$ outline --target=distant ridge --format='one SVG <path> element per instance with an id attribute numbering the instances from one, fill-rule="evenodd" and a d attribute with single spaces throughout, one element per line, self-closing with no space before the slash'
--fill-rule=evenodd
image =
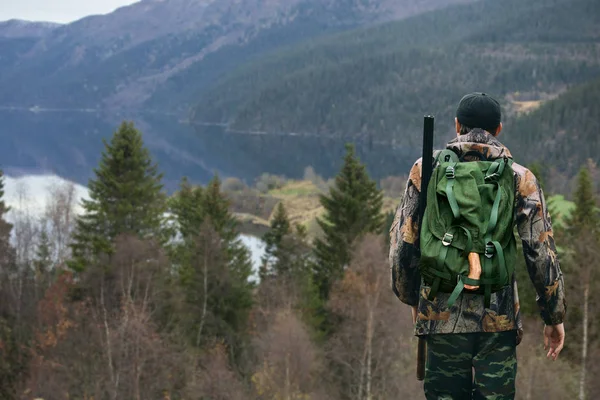
<path id="1" fill-rule="evenodd" d="M 51 22 L 47 22 L 29 21 L 17 19 L 12 19 L 5 21 L 0 21 L 0 37 L 11 38 L 40 38 L 46 36 L 55 29 L 61 26 L 62 24 Z"/>

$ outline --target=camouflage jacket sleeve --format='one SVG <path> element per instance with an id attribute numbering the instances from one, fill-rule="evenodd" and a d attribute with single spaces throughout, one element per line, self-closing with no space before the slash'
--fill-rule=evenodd
<path id="1" fill-rule="evenodd" d="M 551 223 L 551 219 L 546 204 L 543 192 L 535 176 L 529 170 L 515 163 L 513 167 L 516 173 L 517 182 L 516 205 L 516 221 L 518 230 L 523 246 L 523 251 L 529 275 L 537 293 L 536 300 L 540 310 L 541 317 L 546 325 L 556 325 L 562 323 L 566 312 L 566 303 L 564 289 L 564 282 L 557 255 Z"/>
<path id="2" fill-rule="evenodd" d="M 411 170 L 402 201 L 396 211 L 395 217 L 390 232 L 390 251 L 389 258 L 392 282 L 392 288 L 397 297 L 403 302 L 411 306 L 418 306 L 420 284 L 421 280 L 418 265 L 420 254 L 418 245 L 419 231 L 419 203 L 421 167 L 419 159 Z"/>

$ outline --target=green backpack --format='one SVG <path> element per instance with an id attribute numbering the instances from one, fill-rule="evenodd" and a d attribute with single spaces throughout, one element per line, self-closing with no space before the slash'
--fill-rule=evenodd
<path id="1" fill-rule="evenodd" d="M 512 161 L 509 157 L 489 161 L 480 155 L 480 161 L 461 161 L 452 150 L 444 150 L 437 153 L 435 160 L 440 163 L 434 168 L 427 192 L 427 203 L 420 234 L 420 271 L 425 283 L 430 286 L 429 300 L 433 300 L 438 292 L 451 293 L 447 306 L 452 307 L 466 285 L 479 286 L 478 290 L 468 290 L 471 293 L 485 294 L 485 306 L 489 308 L 491 294 L 511 284 L 516 258 L 516 240 L 513 232 L 515 194 Z M 472 252 L 479 253 L 482 274 L 479 280 L 470 279 L 468 255 Z"/>

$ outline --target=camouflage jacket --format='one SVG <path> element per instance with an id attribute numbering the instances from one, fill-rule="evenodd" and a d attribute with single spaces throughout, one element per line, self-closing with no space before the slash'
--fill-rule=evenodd
<path id="1" fill-rule="evenodd" d="M 390 262 L 393 291 L 401 301 L 409 305 L 419 307 L 415 331 L 416 335 L 451 333 L 494 332 L 517 330 L 519 342 L 523 332 L 519 311 L 519 300 L 516 280 L 513 275 L 513 285 L 492 294 L 490 308 L 485 308 L 483 295 L 463 292 L 452 308 L 447 308 L 448 293 L 439 293 L 432 302 L 427 299 L 430 288 L 422 282 L 418 268 L 420 254 L 419 247 L 419 199 L 421 179 L 421 159 L 411 169 L 403 199 L 397 210 L 390 232 Z M 515 178 L 515 219 L 518 232 L 523 244 L 523 251 L 529 275 L 537 293 L 537 301 L 543 321 L 549 326 L 563 322 L 566 310 L 563 278 L 556 252 L 550 218 L 542 191 L 535 176 L 529 170 L 514 162 L 513 167 Z M 489 159 L 504 157 L 512 158 L 510 151 L 494 137 L 484 131 L 478 129 L 448 142 L 447 147 L 460 155 L 470 150 L 474 150 L 484 154 Z"/>

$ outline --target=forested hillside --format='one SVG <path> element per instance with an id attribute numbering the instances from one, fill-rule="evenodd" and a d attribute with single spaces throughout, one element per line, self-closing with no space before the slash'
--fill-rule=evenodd
<path id="1" fill-rule="evenodd" d="M 520 118 L 507 128 L 505 141 L 511 148 L 516 159 L 527 160 L 532 163 L 537 162 L 543 170 L 548 184 L 558 185 L 561 178 L 560 173 L 572 176 L 576 173 L 582 162 L 588 159 L 600 161 L 600 79 L 576 87 L 557 98 L 544 104 L 539 108 Z M 569 192 L 567 187 L 554 186 L 565 194 Z"/>
<path id="2" fill-rule="evenodd" d="M 597 28 L 600 21 L 600 9 L 594 0 L 535 0 L 528 2 L 505 0 L 461 5 L 373 28 L 359 30 L 310 41 L 287 51 L 275 53 L 250 65 L 243 66 L 214 88 L 210 96 L 204 97 L 197 108 L 194 116 L 197 120 L 226 121 L 238 129 L 278 132 L 306 132 L 351 137 L 371 135 L 377 140 L 394 140 L 405 146 L 417 145 L 423 113 L 434 113 L 438 118 L 440 142 L 451 127 L 454 108 L 462 93 L 474 90 L 488 91 L 501 99 L 508 114 L 512 111 L 510 100 L 546 100 L 575 84 L 584 82 L 600 75 L 600 33 Z"/>

